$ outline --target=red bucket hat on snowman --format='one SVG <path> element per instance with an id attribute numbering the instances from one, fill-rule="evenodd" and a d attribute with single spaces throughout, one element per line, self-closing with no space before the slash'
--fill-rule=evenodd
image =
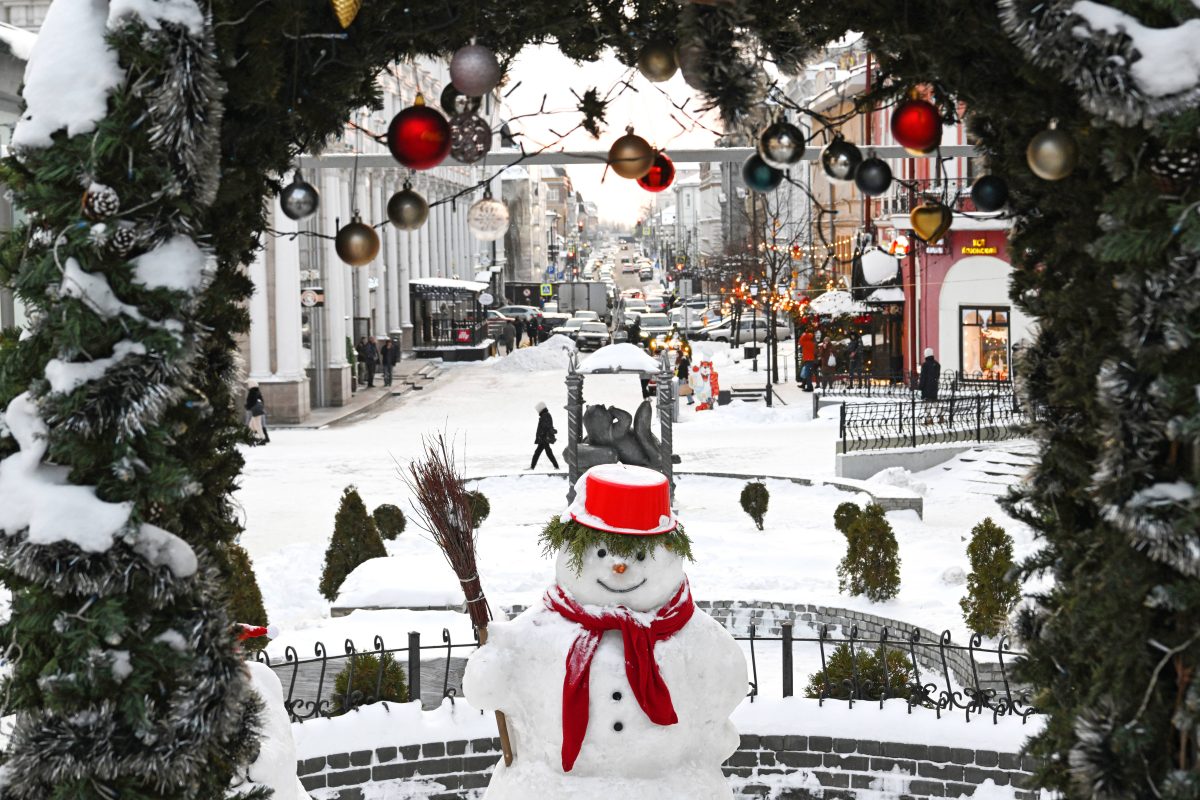
<path id="1" fill-rule="evenodd" d="M 649 468 L 620 464 L 606 464 L 592 467 L 575 484 L 576 496 L 565 514 L 572 520 L 589 528 L 609 533 L 639 536 L 661 535 L 675 530 L 678 524 L 670 506 L 670 484 L 664 475 Z"/>

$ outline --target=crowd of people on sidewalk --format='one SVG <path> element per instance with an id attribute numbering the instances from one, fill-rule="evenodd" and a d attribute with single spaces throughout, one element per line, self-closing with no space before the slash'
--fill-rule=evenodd
<path id="1" fill-rule="evenodd" d="M 851 385 L 862 385 L 866 378 L 864 371 L 864 344 L 861 336 L 857 330 L 851 330 L 843 347 L 839 347 L 821 327 L 814 329 L 805 329 L 798 338 L 800 369 L 798 379 L 804 392 L 813 392 L 815 388 L 826 389 L 831 385 L 835 377 L 843 368 Z"/>

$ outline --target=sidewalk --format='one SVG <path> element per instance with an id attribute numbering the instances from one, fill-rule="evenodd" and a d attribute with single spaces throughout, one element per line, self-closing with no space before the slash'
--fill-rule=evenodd
<path id="1" fill-rule="evenodd" d="M 347 422 L 353 417 L 381 406 L 393 398 L 403 396 L 414 389 L 412 380 L 425 386 L 439 374 L 438 363 L 422 359 L 407 359 L 396 365 L 393 376 L 393 384 L 389 387 L 382 386 L 382 376 L 376 375 L 376 386 L 372 389 L 360 384 L 349 403 L 343 406 L 312 409 L 308 418 L 302 422 L 290 424 L 273 424 L 271 429 L 318 429 Z"/>

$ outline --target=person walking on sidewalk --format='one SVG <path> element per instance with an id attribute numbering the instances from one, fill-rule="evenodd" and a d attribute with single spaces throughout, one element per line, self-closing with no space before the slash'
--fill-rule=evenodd
<path id="1" fill-rule="evenodd" d="M 246 385 L 248 390 L 244 406 L 247 413 L 247 423 L 253 438 L 252 445 L 266 444 L 270 442 L 269 435 L 266 425 L 267 420 L 263 396 L 257 382 L 253 380 L 248 380 Z"/>
<path id="2" fill-rule="evenodd" d="M 688 405 L 693 405 L 695 401 L 689 383 L 691 363 L 688 353 L 689 348 L 684 345 L 680 348 L 677 360 L 675 373 L 681 387 L 688 387 L 688 391 L 686 395 Z"/>
<path id="3" fill-rule="evenodd" d="M 365 350 L 364 358 L 367 382 L 368 388 L 374 388 L 374 382 L 376 369 L 379 362 L 379 349 L 375 337 L 369 337 Z"/>
<path id="4" fill-rule="evenodd" d="M 803 392 L 813 392 L 813 373 L 817 367 L 816 356 L 815 338 L 811 330 L 806 330 L 799 338 L 799 343 L 801 350 L 801 368 L 800 377 Z"/>
<path id="5" fill-rule="evenodd" d="M 927 348 L 923 351 L 925 357 L 921 367 L 917 387 L 921 394 L 923 403 L 925 407 L 925 417 L 923 424 L 932 424 L 931 406 L 937 402 L 940 378 L 940 364 L 935 360 L 933 348 Z"/>
<path id="6" fill-rule="evenodd" d="M 537 429 L 535 435 L 535 442 L 537 446 L 533 455 L 530 470 L 535 469 L 540 456 L 544 451 L 555 469 L 560 468 L 551 447 L 556 440 L 556 432 L 551 415 L 544 402 L 539 401 L 535 406 L 539 415 Z"/>
<path id="7" fill-rule="evenodd" d="M 362 336 L 355 348 L 357 359 L 358 370 L 356 378 L 359 384 L 366 384 L 366 358 L 368 343 L 367 336 Z"/>
<path id="8" fill-rule="evenodd" d="M 506 351 L 506 355 L 510 355 L 513 351 L 515 342 L 517 338 L 516 328 L 513 321 L 509 320 L 504 323 L 501 333 L 501 337 Z"/>
<path id="9" fill-rule="evenodd" d="M 379 351 L 380 365 L 382 370 L 383 384 L 386 387 L 391 387 L 393 380 L 394 367 L 397 361 L 398 349 L 393 343 L 390 338 L 385 338 L 381 344 Z"/>

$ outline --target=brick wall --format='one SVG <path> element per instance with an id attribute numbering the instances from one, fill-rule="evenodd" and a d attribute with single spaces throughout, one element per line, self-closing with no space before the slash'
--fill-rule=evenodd
<path id="1" fill-rule="evenodd" d="M 1030 757 L 994 751 L 816 736 L 743 736 L 739 749 L 723 767 L 739 800 L 809 800 L 819 795 L 825 800 L 856 798 L 860 790 L 878 790 L 885 784 L 890 792 L 915 798 L 954 798 L 971 795 L 980 784 L 989 779 L 999 786 L 1023 786 L 1035 763 Z M 298 771 L 305 789 L 338 800 L 363 800 L 363 785 L 394 780 L 429 780 L 443 787 L 429 796 L 429 800 L 477 800 L 500 756 L 499 739 L 474 739 L 332 754 L 299 762 Z M 1016 800 L 1036 800 L 1036 792 L 1017 788 Z"/>

